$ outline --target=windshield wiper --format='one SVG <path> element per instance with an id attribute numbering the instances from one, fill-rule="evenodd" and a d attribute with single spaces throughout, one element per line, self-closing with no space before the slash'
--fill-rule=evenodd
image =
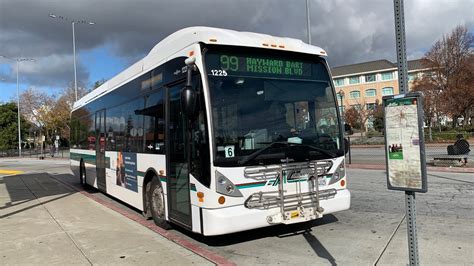
<path id="1" fill-rule="evenodd" d="M 270 149 L 276 146 L 277 145 L 288 145 L 288 142 L 280 141 L 276 141 L 274 142 L 273 142 L 269 145 L 258 150 L 246 156 L 242 159 L 238 161 L 238 162 L 239 165 L 243 165 L 259 156 L 261 154 L 269 149 Z"/>
<path id="2" fill-rule="evenodd" d="M 333 157 L 333 158 L 338 156 L 336 154 L 326 150 L 310 145 L 306 144 L 299 144 L 302 146 L 310 148 L 313 150 L 329 156 Z"/>
<path id="3" fill-rule="evenodd" d="M 329 156 L 332 158 L 334 158 L 338 156 L 334 153 L 308 144 L 291 144 L 286 141 L 275 141 L 277 142 L 272 142 L 271 144 L 256 151 L 246 156 L 242 159 L 238 161 L 238 165 L 243 165 L 256 158 L 264 152 L 278 145 L 284 145 L 294 147 L 305 147 L 325 155 Z"/>

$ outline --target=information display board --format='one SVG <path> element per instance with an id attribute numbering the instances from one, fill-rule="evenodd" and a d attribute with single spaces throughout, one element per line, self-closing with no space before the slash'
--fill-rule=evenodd
<path id="1" fill-rule="evenodd" d="M 387 169 L 387 179 L 388 189 L 418 192 L 427 192 L 425 152 L 423 129 L 423 119 L 422 96 L 418 93 L 405 94 L 383 97 L 384 116 L 385 126 L 385 142 Z"/>

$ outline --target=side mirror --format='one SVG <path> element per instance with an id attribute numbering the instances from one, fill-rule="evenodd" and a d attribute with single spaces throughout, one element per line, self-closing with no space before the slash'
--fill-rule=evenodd
<path id="1" fill-rule="evenodd" d="M 352 129 L 350 125 L 346 123 L 345 122 L 344 127 L 345 132 L 347 132 L 351 130 Z"/>
<path id="2" fill-rule="evenodd" d="M 346 155 L 350 149 L 350 143 L 348 139 L 346 138 L 344 138 L 344 151 Z"/>
<path id="3" fill-rule="evenodd" d="M 353 132 L 352 128 L 349 124 L 345 123 L 344 126 L 344 130 L 346 134 L 351 135 L 353 134 Z"/>
<path id="4" fill-rule="evenodd" d="M 195 112 L 196 108 L 196 93 L 192 88 L 191 86 L 186 86 L 181 90 L 180 99 L 181 103 L 181 107 L 184 113 L 188 116 L 193 116 Z"/>

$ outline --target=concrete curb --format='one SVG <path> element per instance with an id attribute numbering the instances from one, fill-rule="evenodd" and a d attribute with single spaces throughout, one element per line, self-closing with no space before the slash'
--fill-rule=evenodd
<path id="1" fill-rule="evenodd" d="M 427 167 L 427 171 L 440 172 L 463 173 L 474 173 L 474 168 L 451 167 Z M 386 166 L 383 164 L 346 164 L 346 167 L 352 169 L 358 169 L 377 170 L 386 170 Z"/>
<path id="2" fill-rule="evenodd" d="M 96 196 L 86 192 L 82 189 L 79 189 L 49 174 L 46 174 L 51 178 L 59 182 L 69 188 L 80 193 L 90 199 L 95 201 L 100 204 L 142 225 L 184 248 L 185 248 L 217 265 L 236 265 L 236 264 L 217 254 L 192 243 L 185 239 L 156 225 L 151 220 L 146 220 L 140 215 L 127 212 L 116 206 L 108 202 L 103 200 Z"/>

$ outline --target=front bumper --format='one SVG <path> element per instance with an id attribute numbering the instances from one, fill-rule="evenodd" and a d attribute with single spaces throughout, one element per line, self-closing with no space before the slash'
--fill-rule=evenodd
<path id="1" fill-rule="evenodd" d="M 249 209 L 242 205 L 219 209 L 202 209 L 203 221 L 203 235 L 219 235 L 242 231 L 269 226 L 268 217 L 280 213 L 280 208 L 262 209 Z M 320 205 L 324 210 L 322 213 L 323 215 L 349 209 L 350 205 L 350 192 L 346 189 L 341 190 L 337 190 L 337 194 L 332 198 L 320 201 Z"/>

